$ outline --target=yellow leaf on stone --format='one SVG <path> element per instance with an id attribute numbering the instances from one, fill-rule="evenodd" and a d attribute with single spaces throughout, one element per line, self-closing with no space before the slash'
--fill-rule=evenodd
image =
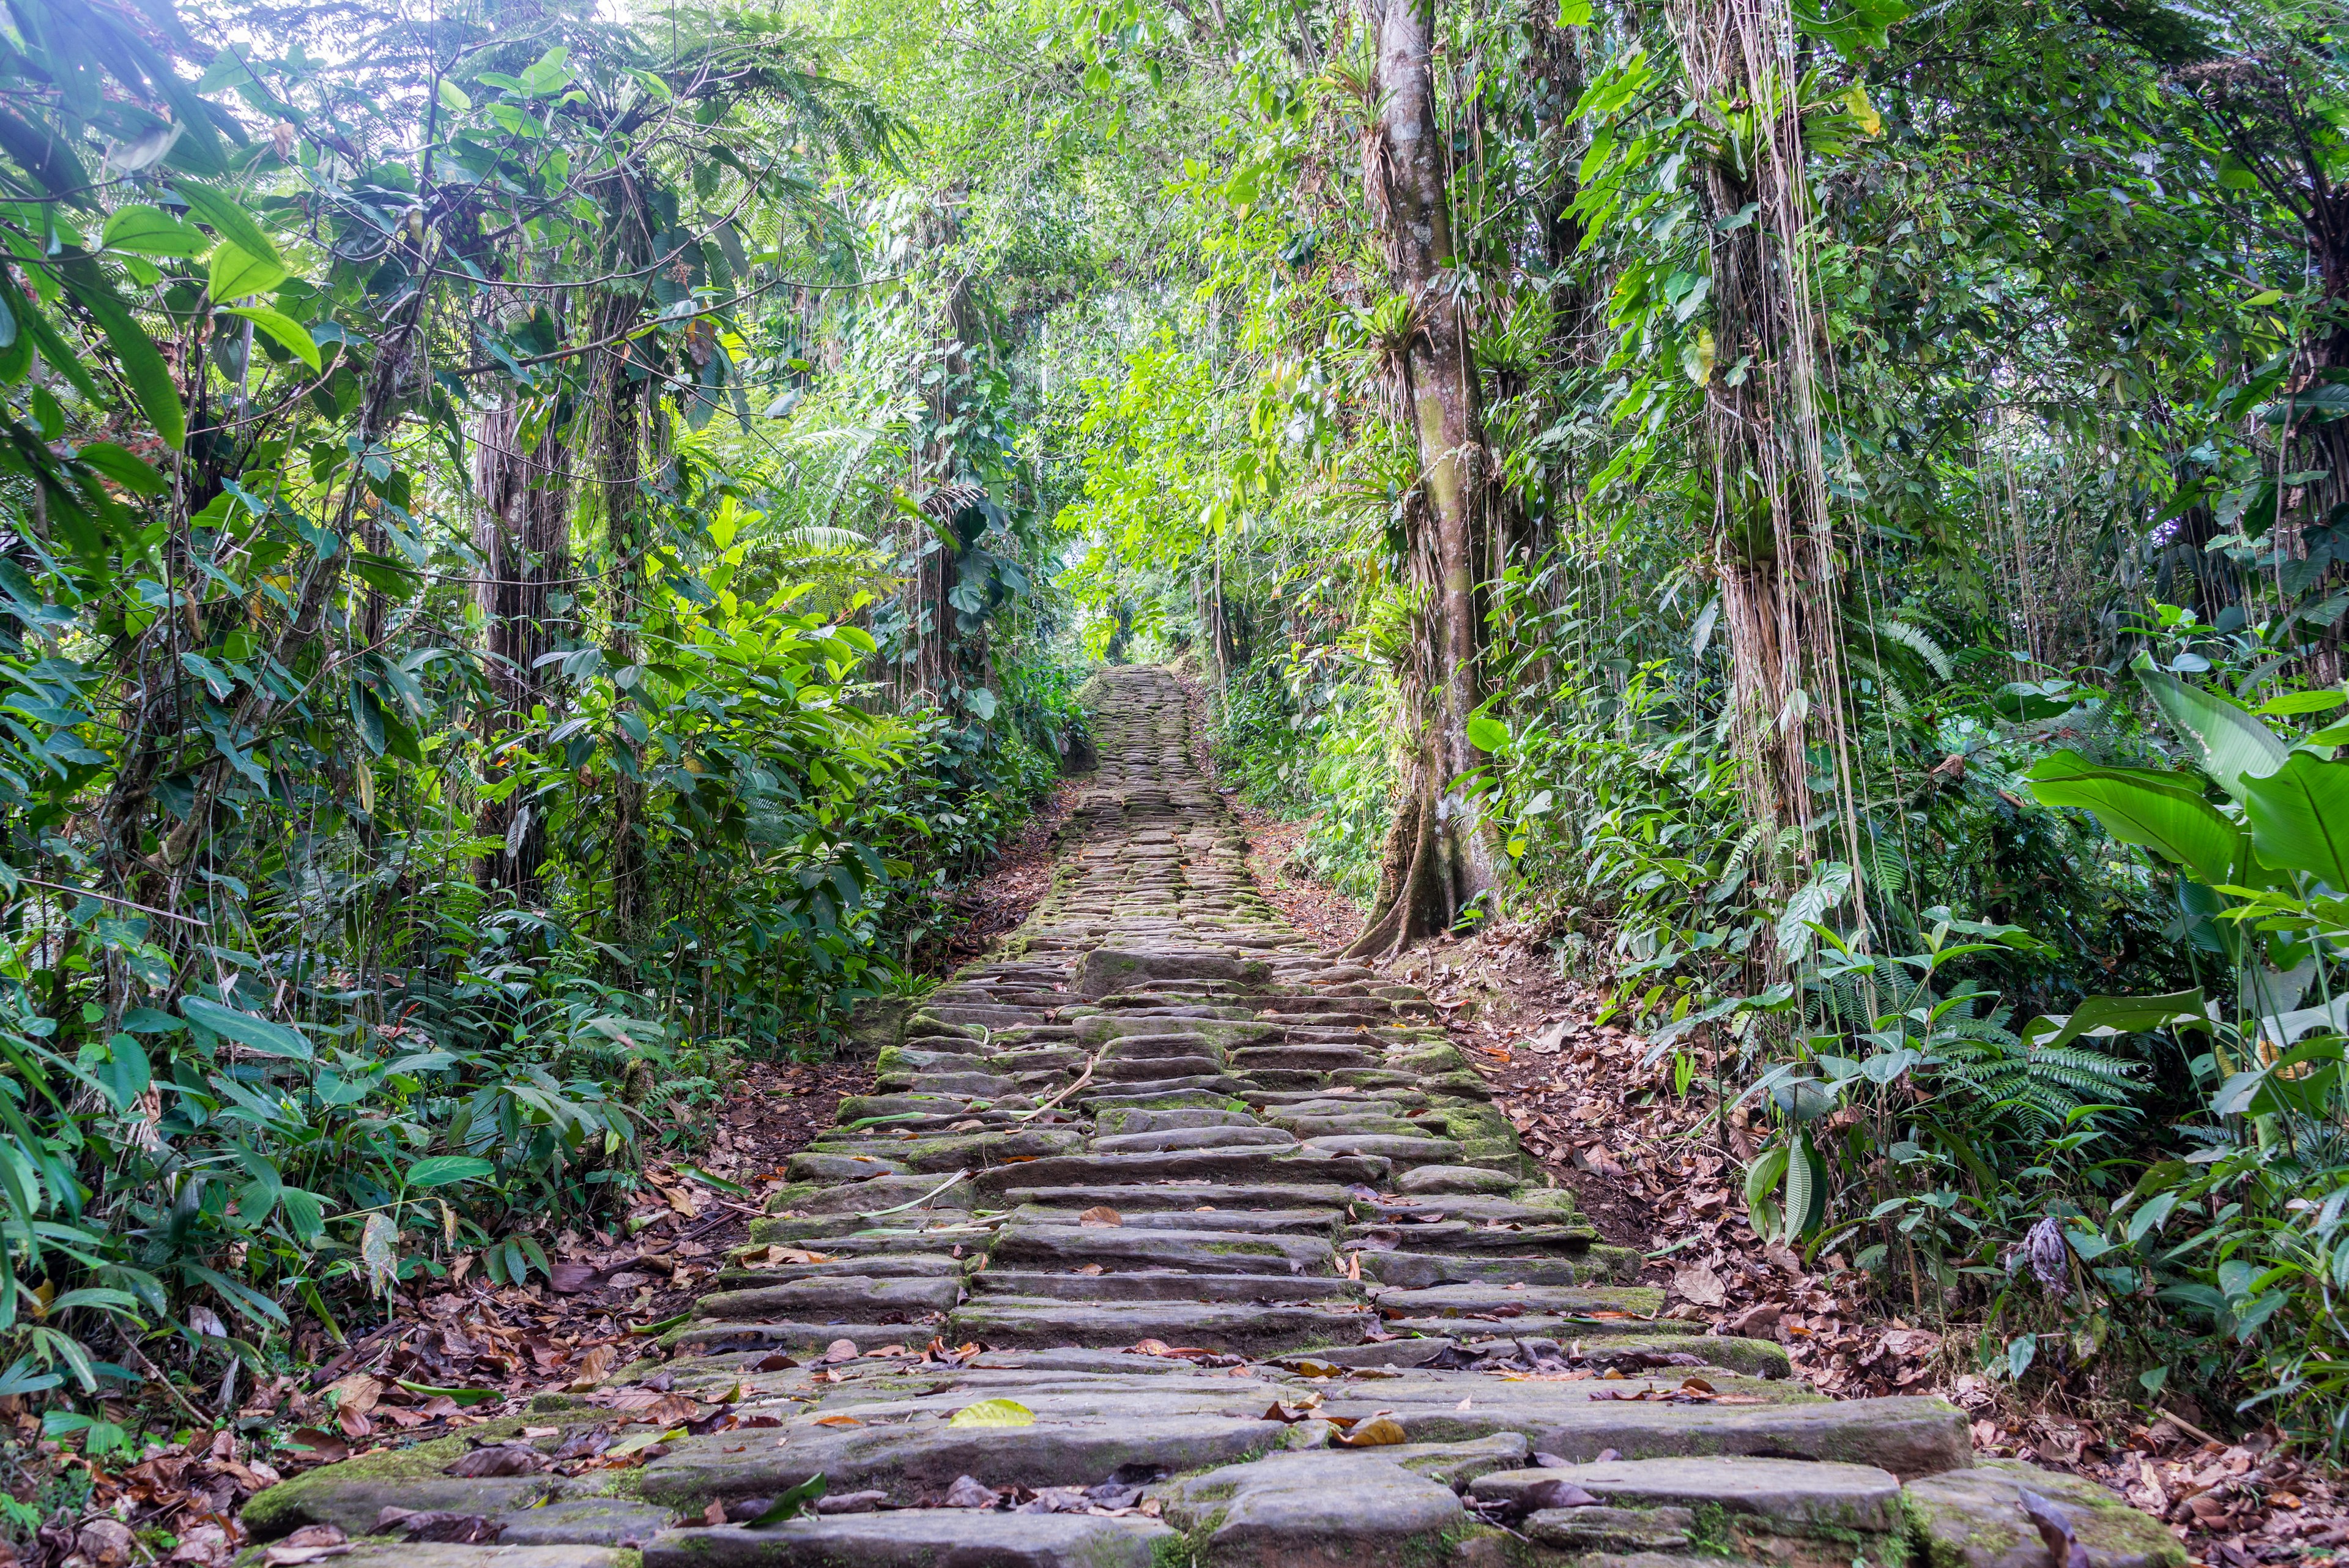
<path id="1" fill-rule="evenodd" d="M 1035 1423 L 1035 1415 L 1030 1408 L 1014 1400 L 999 1398 L 980 1401 L 953 1414 L 947 1424 L 953 1428 L 1027 1427 Z"/>

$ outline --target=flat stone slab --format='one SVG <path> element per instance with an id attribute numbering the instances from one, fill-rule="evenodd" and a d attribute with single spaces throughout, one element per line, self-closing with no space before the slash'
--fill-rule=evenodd
<path id="1" fill-rule="evenodd" d="M 662 1347 L 681 1355 L 709 1355 L 735 1350 L 821 1350 L 844 1338 L 866 1350 L 891 1343 L 922 1345 L 937 1332 L 936 1317 L 923 1314 L 919 1318 L 897 1323 L 867 1323 L 850 1319 L 769 1321 L 700 1320 L 671 1331 L 658 1341 Z"/>
<path id="2" fill-rule="evenodd" d="M 853 1267 L 765 1287 L 719 1292 L 700 1298 L 694 1310 L 700 1318 L 718 1320 L 809 1319 L 830 1312 L 843 1317 L 869 1317 L 880 1311 L 945 1312 L 957 1304 L 961 1292 L 960 1277 L 876 1276 L 855 1272 Z"/>
<path id="3" fill-rule="evenodd" d="M 1119 992 L 1134 990 L 1150 981 L 1190 980 L 1218 981 L 1237 991 L 1260 990 L 1269 987 L 1272 977 L 1271 966 L 1260 959 L 1234 957 L 1226 953 L 1203 950 L 1138 950 L 1099 947 L 1085 954 L 1073 970 L 1071 992 L 1078 996 L 1098 999 Z"/>
<path id="4" fill-rule="evenodd" d="M 1040 1273 L 990 1269 L 972 1277 L 972 1300 L 977 1301 L 995 1296 L 1020 1296 L 1071 1301 L 1124 1302 L 1300 1302 L 1346 1299 L 1359 1301 L 1359 1285 L 1341 1278 L 1263 1274 L 1200 1273 L 1155 1269 L 1126 1272 Z"/>
<path id="5" fill-rule="evenodd" d="M 737 1526 L 674 1530 L 657 1537 L 644 1549 L 643 1568 L 898 1568 L 913 1564 L 939 1568 L 1152 1568 L 1156 1543 L 1174 1536 L 1167 1526 L 1142 1517 L 1105 1517 L 1077 1513 L 1023 1513 L 956 1508 L 936 1508 L 797 1519 L 761 1531 Z"/>
<path id="6" fill-rule="evenodd" d="M 1374 1184 L 1386 1177 L 1391 1168 L 1385 1159 L 1340 1156 L 1322 1158 L 1238 1150 L 1203 1150 L 1155 1153 L 1046 1158 L 981 1173 L 961 1186 L 985 1195 L 997 1195 L 1019 1187 L 1140 1184 L 1195 1179 L 1221 1182 L 1330 1185 Z M 860 1184 L 859 1192 L 875 1187 L 877 1183 Z"/>
<path id="7" fill-rule="evenodd" d="M 1560 1480 L 1579 1487 L 1610 1505 L 1626 1508 L 1719 1508 L 1730 1512 L 1758 1516 L 1782 1532 L 1802 1534 L 1830 1529 L 1887 1534 L 1901 1528 L 1900 1483 L 1892 1474 L 1872 1466 L 1754 1457 L 1710 1457 L 1621 1460 L 1557 1469 L 1530 1469 L 1487 1473 L 1470 1483 L 1471 1496 L 1522 1503 L 1535 1488 Z"/>
<path id="8" fill-rule="evenodd" d="M 1344 1219 L 1348 1195 L 1344 1187 L 1315 1183 L 1269 1183 L 1188 1181 L 1185 1183 L 1141 1186 L 1092 1183 L 1065 1186 L 1015 1187 L 1002 1190 L 999 1200 L 1020 1209 L 1079 1210 L 1099 1205 L 1114 1208 L 1123 1214 L 1154 1210 L 1192 1210 L 1205 1205 L 1219 1211 L 1306 1209 L 1319 1210 L 1333 1231 Z"/>
<path id="9" fill-rule="evenodd" d="M 988 1486 L 1097 1484 L 1125 1465 L 1177 1472 L 1240 1461 L 1276 1446 L 1284 1431 L 1279 1424 L 1213 1414 L 1046 1418 L 1017 1428 L 951 1428 L 943 1412 L 852 1427 L 794 1426 L 779 1445 L 770 1432 L 720 1433 L 683 1439 L 641 1471 L 640 1491 L 647 1501 L 698 1513 L 710 1499 L 773 1496 L 821 1472 L 833 1492 L 879 1489 L 908 1505 L 924 1494 L 942 1495 L 959 1476 L 972 1475 Z"/>
<path id="10" fill-rule="evenodd" d="M 1891 1397 L 1858 1400 L 1738 1408 L 1612 1401 L 1565 1403 L 1546 1409 L 1527 1435 L 1535 1449 L 1576 1462 L 1590 1462 L 1609 1448 L 1624 1459 L 1715 1456 L 1793 1456 L 1878 1467 L 1905 1480 L 1966 1468 L 1973 1461 L 1969 1428 L 1962 1412 L 1937 1397 Z"/>
<path id="11" fill-rule="evenodd" d="M 1095 1138 L 1092 1147 L 1098 1153 L 1149 1152 L 1184 1149 L 1266 1147 L 1294 1148 L 1298 1141 L 1290 1133 L 1276 1127 L 1258 1126 L 1215 1126 L 1192 1127 L 1174 1127 L 1119 1134 Z"/>
<path id="12" fill-rule="evenodd" d="M 1616 1272 L 1617 1260 L 1610 1254 L 1589 1255 L 1560 1254 L 1528 1256 L 1363 1251 L 1360 1255 L 1363 1280 L 1400 1290 L 1423 1290 L 1444 1285 L 1482 1283 L 1572 1286 L 1608 1282 Z"/>
<path id="13" fill-rule="evenodd" d="M 1248 1303 L 1125 1302 L 1093 1304 L 1028 1298 L 978 1296 L 965 1303 L 947 1322 L 951 1337 L 1000 1346 L 1118 1345 L 1155 1339 L 1171 1345 L 1257 1356 L 1319 1346 L 1359 1344 L 1375 1319 L 1365 1311 L 1330 1311 L 1309 1305 Z"/>
<path id="14" fill-rule="evenodd" d="M 1250 1465 L 1216 1469 L 1170 1487 L 1164 1494 L 1168 1521 L 1187 1528 L 1209 1527 L 1206 1562 L 1277 1568 L 1296 1564 L 1342 1564 L 1362 1568 L 1437 1560 L 1444 1533 L 1465 1522 L 1464 1509 L 1452 1488 L 1379 1456 L 1375 1450 L 1278 1453 Z"/>
<path id="15" fill-rule="evenodd" d="M 1506 1196 L 1523 1184 L 1510 1176 L 1473 1167 L 1445 1166 L 1421 1166 L 1397 1178 L 1396 1191 L 1412 1195 L 1462 1195 Z"/>
<path id="16" fill-rule="evenodd" d="M 330 1560 L 340 1568 L 631 1568 L 636 1554 L 611 1547 L 580 1544 L 547 1545 L 534 1544 L 454 1545 L 376 1539 L 353 1541 L 347 1552 Z"/>
<path id="17" fill-rule="evenodd" d="M 502 1527 L 497 1544 L 502 1547 L 565 1545 L 640 1548 L 674 1522 L 672 1510 L 616 1498 L 584 1498 L 560 1501 L 500 1517 Z"/>
<path id="18" fill-rule="evenodd" d="M 2044 1568 L 2048 1560 L 2044 1542 L 2021 1508 L 2020 1497 L 2026 1490 L 2044 1500 L 2070 1524 L 2092 1568 L 2183 1568 L 2188 1553 L 2164 1525 L 2085 1478 L 2046 1471 L 2013 1460 L 1992 1459 L 1911 1482 L 1905 1491 L 1916 1537 L 1930 1568 Z"/>
<path id="19" fill-rule="evenodd" d="M 1195 1215 L 1198 1228 L 1176 1230 L 1099 1226 L 1020 1224 L 1005 1228 L 990 1247 L 990 1267 L 1019 1266 L 1061 1268 L 1094 1262 L 1121 1267 L 1179 1267 L 1204 1273 L 1265 1273 L 1334 1276 L 1335 1258 L 1327 1241 L 1316 1237 L 1213 1229 L 1213 1215 Z"/>
<path id="20" fill-rule="evenodd" d="M 1380 1288 L 1371 1293 L 1382 1314 L 1402 1319 L 1488 1313 L 1514 1307 L 1522 1315 L 1569 1315 L 1612 1312 L 1643 1319 L 1652 1318 L 1664 1308 L 1664 1292 L 1651 1287 L 1633 1286 L 1580 1287 L 1477 1282 L 1414 1289 Z"/>

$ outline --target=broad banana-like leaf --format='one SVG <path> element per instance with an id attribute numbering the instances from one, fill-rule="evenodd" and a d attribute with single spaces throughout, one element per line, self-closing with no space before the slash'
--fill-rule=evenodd
<path id="1" fill-rule="evenodd" d="M 2289 753 L 2288 746 L 2255 716 L 2212 692 L 2151 668 L 2149 661 L 2140 655 L 2134 672 L 2173 727 L 2201 749 L 2203 770 L 2239 803 L 2247 800 L 2246 780 L 2268 776 L 2282 766 Z"/>
<path id="2" fill-rule="evenodd" d="M 2244 830 L 2200 797 L 2199 782 L 2190 775 L 2096 766 L 2072 751 L 2059 751 L 2042 760 L 2024 777 L 2033 794 L 2044 804 L 2090 810 L 2109 833 L 2126 842 L 2146 846 L 2191 871 L 2197 879 L 2210 887 L 2238 881 Z"/>
<path id="3" fill-rule="evenodd" d="M 2085 999 L 2071 1014 L 2036 1017 L 2021 1031 L 2024 1044 L 2031 1049 L 2052 1049 L 2087 1034 L 2127 1033 L 2168 1027 L 2209 1027 L 2210 1021 L 2204 993 L 2199 990 L 2137 997 L 2095 996 Z"/>
<path id="4" fill-rule="evenodd" d="M 2294 752 L 2273 774 L 2246 781 L 2246 813 L 2251 822 L 2254 848 L 2260 859 L 2271 867 L 2309 873 L 2337 891 L 2349 892 L 2349 762 L 2326 762 L 2307 752 Z"/>

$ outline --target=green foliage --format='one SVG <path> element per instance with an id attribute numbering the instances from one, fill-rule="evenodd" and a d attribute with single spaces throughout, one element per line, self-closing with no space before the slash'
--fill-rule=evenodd
<path id="1" fill-rule="evenodd" d="M 1034 506 L 1017 493 L 1021 409 L 983 341 L 926 342 L 943 327 L 888 278 L 919 216 L 884 186 L 903 176 L 907 129 L 774 19 L 709 11 L 647 32 L 563 16 L 511 34 L 469 19 L 460 48 L 387 16 L 322 41 L 238 24 L 233 47 L 202 54 L 166 5 L 123 10 L 33 0 L 12 10 L 0 71 L 0 223 L 12 285 L 0 323 L 0 1392 L 114 1397 L 162 1364 L 274 1371 L 474 1254 L 500 1283 L 545 1274 L 554 1230 L 624 1215 L 647 1142 L 688 1140 L 742 1054 L 823 1053 L 857 999 L 903 986 L 936 942 L 951 893 L 1051 784 L 1076 717 Z M 853 409 L 883 362 L 953 399 L 926 411 L 897 384 L 822 508 L 808 505 L 799 393 Z M 945 623 L 903 617 L 906 513 L 951 486 L 975 487 Z M 905 691 L 895 668 L 926 648 L 957 673 L 946 690 Z M 793 292 L 835 299 L 830 371 Z M 907 456 L 946 463 L 908 497 Z M 92 1455 L 122 1435 L 72 1417 Z"/>

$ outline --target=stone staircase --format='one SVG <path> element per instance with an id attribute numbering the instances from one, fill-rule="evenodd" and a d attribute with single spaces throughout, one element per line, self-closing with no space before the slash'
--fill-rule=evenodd
<path id="1" fill-rule="evenodd" d="M 592 1394 L 542 1396 L 531 1415 L 313 1471 L 257 1496 L 244 1517 L 256 1540 L 351 1538 L 354 1562 L 544 1568 L 932 1564 L 934 1568 L 1570 1563 L 1590 1568 L 1894 1567 L 1920 1552 L 1938 1568 L 2043 1568 L 2051 1550 L 2021 1505 L 2029 1491 L 2073 1532 L 2092 1568 L 2146 1568 L 2183 1561 L 2166 1531 L 2087 1482 L 1972 1458 L 1961 1414 L 1933 1397 L 1828 1402 L 1791 1378 L 1783 1349 L 1658 1318 L 1661 1293 L 1629 1283 L 1637 1257 L 1599 1243 L 1564 1190 L 1544 1184 L 1421 993 L 1313 951 L 1254 891 L 1237 824 L 1191 762 L 1181 692 L 1163 671 L 1124 668 L 1094 683 L 1099 761 L 1066 827 L 1053 892 L 996 961 L 970 966 L 933 993 L 882 1056 L 877 1093 L 842 1104 L 835 1133 L 800 1154 L 746 1248 L 665 1347 Z M 757 1516 L 820 1474 L 817 1511 L 761 1526 Z"/>

